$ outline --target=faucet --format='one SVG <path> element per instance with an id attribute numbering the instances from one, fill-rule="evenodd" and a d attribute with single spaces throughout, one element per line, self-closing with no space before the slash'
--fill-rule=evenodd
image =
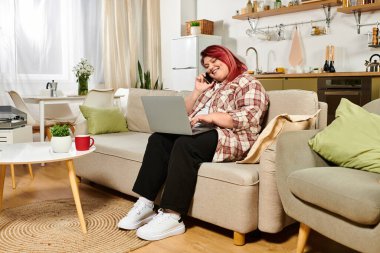
<path id="1" fill-rule="evenodd" d="M 258 54 L 257 50 L 253 47 L 249 47 L 248 49 L 247 47 L 246 54 L 247 57 L 249 50 L 253 50 L 255 52 L 256 60 L 256 68 L 255 73 L 257 74 L 261 74 L 262 72 L 263 71 L 259 69 L 258 62 Z"/>

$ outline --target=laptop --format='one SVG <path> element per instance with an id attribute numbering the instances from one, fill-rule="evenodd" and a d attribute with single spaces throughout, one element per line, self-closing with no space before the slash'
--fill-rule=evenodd
<path id="1" fill-rule="evenodd" d="M 178 134 L 185 135 L 194 135 L 198 134 L 214 129 L 215 127 L 214 125 L 206 124 L 197 124 L 191 128 L 191 126 L 186 110 L 184 98 L 181 96 L 142 96 L 141 98 L 151 131 L 155 132 L 164 133 Z"/>

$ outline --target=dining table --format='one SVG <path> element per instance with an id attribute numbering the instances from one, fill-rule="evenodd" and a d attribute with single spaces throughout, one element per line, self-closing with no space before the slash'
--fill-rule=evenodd
<path id="1" fill-rule="evenodd" d="M 40 141 L 44 143 L 45 129 L 45 105 L 48 104 L 58 104 L 75 103 L 73 102 L 79 103 L 84 101 L 86 97 L 87 96 L 72 95 L 68 95 L 66 96 L 59 96 L 55 97 L 45 96 L 29 96 L 23 97 L 24 102 L 27 103 L 35 104 L 39 104 L 39 112 L 40 134 Z M 113 97 L 117 100 L 115 100 L 116 104 L 120 107 L 120 97 L 122 97 L 122 95 L 116 95 Z"/>

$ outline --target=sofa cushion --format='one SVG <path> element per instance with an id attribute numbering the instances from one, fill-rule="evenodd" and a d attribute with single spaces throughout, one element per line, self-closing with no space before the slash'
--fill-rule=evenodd
<path id="1" fill-rule="evenodd" d="M 370 113 L 361 107 L 354 104 L 348 100 L 343 98 L 340 103 L 336 111 L 336 119 L 322 131 L 309 141 L 310 147 L 327 160 L 332 162 L 340 166 L 380 173 L 380 115 Z"/>
<path id="2" fill-rule="evenodd" d="M 363 171 L 344 168 L 342 167 L 315 167 L 296 171 L 290 174 L 287 181 L 291 192 L 300 199 L 307 202 L 344 217 L 354 222 L 365 225 L 374 225 L 379 223 L 380 219 L 380 175 Z"/>
<path id="3" fill-rule="evenodd" d="M 210 178 L 221 181 L 226 182 L 237 185 L 246 186 L 258 185 L 259 181 L 258 172 L 259 164 L 237 164 L 234 162 L 227 162 L 225 163 L 203 163 L 200 168 L 198 174 L 200 176 Z"/>
<path id="4" fill-rule="evenodd" d="M 319 108 L 318 97 L 316 93 L 312 91 L 300 90 L 273 90 L 267 92 L 268 94 L 270 103 L 266 121 L 264 125 L 265 125 L 271 120 L 278 115 L 286 113 L 290 115 L 310 115 L 315 113 Z"/>
<path id="5" fill-rule="evenodd" d="M 95 152 L 139 162 L 142 162 L 145 150 L 150 134 L 130 131 L 131 132 L 107 134 L 94 136 L 96 149 Z M 246 186 L 258 184 L 258 165 L 249 164 L 245 165 L 239 165 L 233 162 L 229 163 L 204 163 L 201 165 L 198 175 L 204 177 L 211 178 L 233 184 Z"/>
<path id="6" fill-rule="evenodd" d="M 180 95 L 177 91 L 163 90 L 151 90 L 131 88 L 129 91 L 127 106 L 126 116 L 129 130 L 134 131 L 140 132 L 151 133 L 146 115 L 144 109 L 141 99 L 141 96 L 171 96 Z"/>
<path id="7" fill-rule="evenodd" d="M 95 152 L 104 154 L 116 157 L 123 158 L 131 160 L 138 162 L 142 162 L 143 157 L 148 140 L 150 134 L 146 133 L 142 133 L 130 131 L 128 132 L 99 135 L 94 136 L 96 150 Z"/>
<path id="8" fill-rule="evenodd" d="M 107 133 L 128 132 L 127 123 L 122 113 L 119 108 L 115 107 L 105 108 L 90 107 L 88 106 L 80 105 L 80 110 L 87 121 L 87 132 L 90 134 L 102 134 Z"/>

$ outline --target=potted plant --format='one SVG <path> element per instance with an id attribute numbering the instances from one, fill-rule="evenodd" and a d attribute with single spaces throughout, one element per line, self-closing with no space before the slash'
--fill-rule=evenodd
<path id="1" fill-rule="evenodd" d="M 78 85 L 78 95 L 81 96 L 87 95 L 88 91 L 88 80 L 90 76 L 94 73 L 94 67 L 84 58 L 82 58 L 78 64 L 74 66 L 73 71 L 74 72 L 77 79 Z"/>
<path id="2" fill-rule="evenodd" d="M 53 152 L 58 153 L 65 153 L 69 152 L 70 149 L 72 144 L 72 139 L 70 133 L 70 129 L 68 125 L 60 125 L 56 124 L 50 128 L 50 131 L 52 136 L 51 141 L 51 145 Z"/>
<path id="3" fill-rule="evenodd" d="M 192 35 L 194 35 L 201 34 L 201 30 L 200 23 L 199 21 L 191 21 L 190 24 L 190 31 Z"/>
<path id="4" fill-rule="evenodd" d="M 147 89 L 151 89 L 158 90 L 163 88 L 163 83 L 159 84 L 159 79 L 158 77 L 156 81 L 153 86 L 153 84 L 151 78 L 150 72 L 148 69 L 145 73 L 143 70 L 141 65 L 139 61 L 138 62 L 138 75 L 140 83 L 137 81 L 135 86 L 136 88 Z"/>

